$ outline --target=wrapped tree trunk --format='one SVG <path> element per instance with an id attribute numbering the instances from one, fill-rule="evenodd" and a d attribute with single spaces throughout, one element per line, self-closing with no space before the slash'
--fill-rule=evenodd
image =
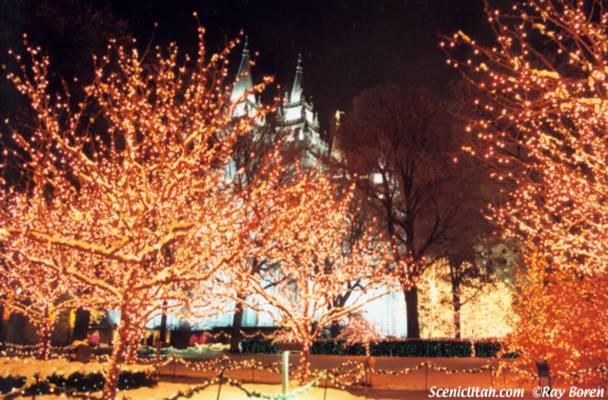
<path id="1" fill-rule="evenodd" d="M 136 362 L 138 355 L 138 351 L 145 334 L 145 329 L 138 329 L 134 333 L 129 336 L 129 342 L 127 343 L 127 347 L 125 359 L 125 363 L 130 364 Z"/>
<path id="2" fill-rule="evenodd" d="M 46 307 L 44 310 L 43 319 L 36 327 L 37 333 L 39 336 L 41 345 L 39 354 L 41 359 L 48 360 L 50 356 L 51 346 L 51 337 L 53 325 L 53 316 L 50 307 Z"/>
<path id="3" fill-rule="evenodd" d="M 121 323 L 120 327 L 118 329 L 118 335 L 113 347 L 113 352 L 109 367 L 105 381 L 102 398 L 112 400 L 116 398 L 118 390 L 119 376 L 121 368 L 125 361 L 128 347 L 128 324 Z"/>
<path id="4" fill-rule="evenodd" d="M 40 351 L 39 355 L 41 359 L 46 360 L 50 359 L 51 345 L 51 341 L 52 325 L 49 321 L 41 325 L 37 330 L 37 334 L 39 335 L 40 339 Z"/>
<path id="5" fill-rule="evenodd" d="M 310 355 L 311 343 L 307 342 L 304 342 L 301 350 L 299 363 L 298 370 L 298 376 L 299 380 L 303 382 L 307 380 L 311 375 Z"/>
<path id="6" fill-rule="evenodd" d="M 128 314 L 129 308 L 133 306 L 129 304 L 128 295 L 123 301 L 121 308 L 120 318 L 116 338 L 112 347 L 112 355 L 107 373 L 103 390 L 102 398 L 108 400 L 115 400 L 118 392 L 119 377 L 122 366 L 127 361 L 127 357 L 129 352 L 130 342 L 134 339 L 132 334 L 138 335 L 133 331 L 131 315 Z"/>

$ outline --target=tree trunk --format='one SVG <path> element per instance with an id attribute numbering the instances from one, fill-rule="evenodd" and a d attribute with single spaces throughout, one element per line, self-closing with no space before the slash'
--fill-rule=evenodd
<path id="1" fill-rule="evenodd" d="M 237 301 L 234 311 L 233 317 L 233 321 L 231 329 L 230 352 L 233 353 L 239 353 L 240 351 L 241 332 L 244 310 L 241 302 Z M 242 296 L 238 294 L 238 300 L 243 300 Z"/>
<path id="2" fill-rule="evenodd" d="M 118 392 L 119 376 L 123 363 L 124 365 L 125 358 L 128 348 L 128 335 L 129 325 L 121 318 L 121 322 L 118 328 L 118 334 L 113 346 L 112 357 L 109 365 L 109 369 L 105 377 L 105 381 L 102 398 L 109 400 L 115 400 Z"/>
<path id="3" fill-rule="evenodd" d="M 162 347 L 166 342 L 167 336 L 167 314 L 165 310 L 163 310 L 163 312 L 161 316 L 160 328 L 159 337 L 159 341 Z M 165 300 L 163 303 L 163 308 L 167 307 L 167 303 Z"/>
<path id="4" fill-rule="evenodd" d="M 128 297 L 123 298 L 120 311 L 120 318 L 117 330 L 116 338 L 113 342 L 112 351 L 112 356 L 110 361 L 108 370 L 105 376 L 105 381 L 102 394 L 103 400 L 115 400 L 118 393 L 119 377 L 121 369 L 127 358 L 129 351 L 130 342 L 137 339 L 132 336 L 138 336 L 137 332 L 133 332 L 132 328 L 132 315 L 127 311 L 133 307 Z"/>
<path id="5" fill-rule="evenodd" d="M 90 313 L 88 310 L 80 309 L 80 308 L 76 310 L 76 313 L 74 325 L 72 337 L 72 340 L 84 340 L 88 333 L 88 329 L 90 321 Z"/>
<path id="6" fill-rule="evenodd" d="M 35 324 L 40 340 L 41 345 L 40 350 L 39 357 L 44 360 L 48 360 L 50 355 L 51 347 L 51 337 L 53 324 L 51 310 L 50 306 L 46 306 L 44 310 L 43 315 L 43 319 L 41 324 Z"/>
<path id="7" fill-rule="evenodd" d="M 51 346 L 51 342 L 52 326 L 51 322 L 47 319 L 39 328 L 37 332 L 40 338 L 40 343 L 41 343 L 39 355 L 42 360 L 47 360 L 50 358 Z"/>
<path id="8" fill-rule="evenodd" d="M 135 330 L 130 336 L 127 344 L 127 348 L 124 362 L 127 364 L 131 364 L 136 362 L 138 357 L 138 351 L 141 344 L 144 338 L 145 334 L 145 328 Z"/>
<path id="9" fill-rule="evenodd" d="M 5 314 L 5 309 L 1 304 L 0 307 L 0 342 L 5 342 L 6 340 L 6 335 L 5 330 L 6 332 L 6 326 L 8 322 L 8 318 L 4 318 L 8 316 L 6 315 Z"/>
<path id="10" fill-rule="evenodd" d="M 340 333 L 341 329 L 340 323 L 338 321 L 334 321 L 330 326 L 330 334 L 332 339 L 334 339 L 338 337 Z"/>
<path id="11" fill-rule="evenodd" d="M 310 347 L 311 347 L 309 343 L 304 343 L 300 355 L 298 369 L 299 381 L 304 382 L 309 378 L 311 374 L 310 355 Z"/>
<path id="12" fill-rule="evenodd" d="M 453 313 L 454 335 L 455 339 L 461 339 L 461 313 L 460 315 L 461 307 L 461 302 L 460 289 L 459 285 L 452 285 L 452 302 L 454 314 Z"/>
<path id="13" fill-rule="evenodd" d="M 419 316 L 418 313 L 418 290 L 416 286 L 414 286 L 404 291 L 406 305 L 407 325 L 407 337 L 416 339 L 420 338 Z"/>

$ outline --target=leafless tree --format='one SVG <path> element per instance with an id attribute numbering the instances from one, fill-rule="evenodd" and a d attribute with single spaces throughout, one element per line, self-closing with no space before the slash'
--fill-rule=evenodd
<path id="1" fill-rule="evenodd" d="M 411 265 L 402 272 L 403 287 L 407 310 L 407 337 L 420 338 L 418 315 L 418 289 L 407 284 L 410 278 L 415 280 L 436 258 L 449 255 L 451 245 L 462 235 L 474 235 L 461 232 L 473 219 L 478 222 L 482 212 L 465 206 L 469 201 L 470 186 L 478 184 L 466 174 L 472 174 L 469 164 L 459 161 L 459 144 L 460 126 L 444 106 L 426 90 L 413 88 L 405 90 L 394 86 L 379 86 L 363 92 L 353 100 L 353 110 L 346 115 L 335 133 L 337 145 L 349 174 L 355 178 L 359 189 L 365 196 L 369 208 L 374 211 L 386 230 L 402 260 L 407 260 Z"/>

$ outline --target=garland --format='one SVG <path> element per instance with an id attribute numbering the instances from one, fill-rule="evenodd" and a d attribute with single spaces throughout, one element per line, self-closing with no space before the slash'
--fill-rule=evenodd
<path id="1" fill-rule="evenodd" d="M 236 387 L 244 392 L 248 398 L 256 398 L 264 400 L 288 400 L 302 394 L 307 392 L 317 385 L 321 377 L 322 377 L 326 374 L 322 373 L 314 379 L 305 385 L 292 391 L 285 394 L 278 394 L 270 395 L 264 394 L 260 392 L 255 391 L 251 391 L 244 387 L 242 383 L 238 381 L 234 380 L 228 378 L 226 382 L 232 386 Z"/>

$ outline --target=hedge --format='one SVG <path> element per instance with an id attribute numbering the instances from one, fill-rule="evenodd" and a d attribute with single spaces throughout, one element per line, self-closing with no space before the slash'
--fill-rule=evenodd
<path id="1" fill-rule="evenodd" d="M 104 383 L 104 379 L 102 373 L 91 373 L 86 375 L 77 372 L 68 376 L 56 375 L 50 375 L 44 380 L 31 385 L 24 389 L 27 396 L 47 394 L 51 393 L 51 386 L 55 386 L 63 388 L 68 391 L 87 392 L 92 392 L 102 390 Z M 147 386 L 147 387 L 154 386 L 158 381 L 157 375 L 140 372 L 122 371 L 119 377 L 119 389 L 132 389 Z M 18 376 L 2 376 L 0 379 L 0 394 L 4 394 L 9 392 L 15 388 L 22 388 L 26 382 L 26 378 Z"/>
<path id="2" fill-rule="evenodd" d="M 401 341 L 370 342 L 370 351 L 372 356 L 417 357 L 472 357 L 471 341 L 441 340 L 401 340 Z M 365 349 L 363 345 L 347 345 L 339 341 L 320 341 L 314 343 L 311 350 L 311 354 L 324 355 L 365 355 Z M 241 340 L 241 353 L 262 353 L 271 354 L 279 352 L 277 346 L 268 340 L 254 339 Z M 475 357 L 496 357 L 500 349 L 500 344 L 495 342 L 475 342 Z"/>

